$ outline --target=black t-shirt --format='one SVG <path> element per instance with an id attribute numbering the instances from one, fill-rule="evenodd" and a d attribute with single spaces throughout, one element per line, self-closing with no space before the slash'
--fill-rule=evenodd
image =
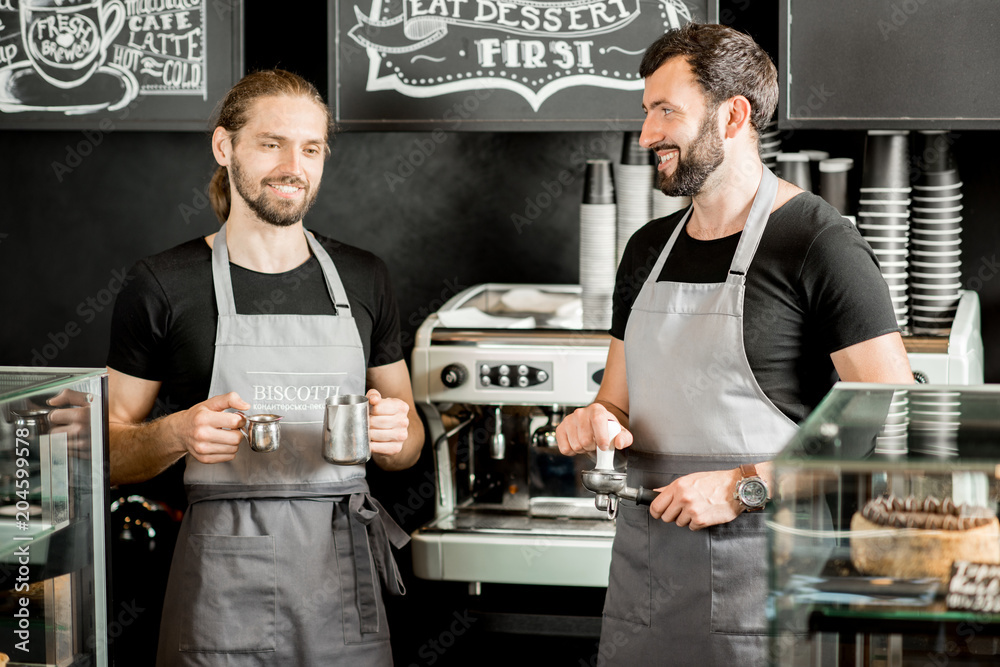
<path id="1" fill-rule="evenodd" d="M 122 373 L 163 383 L 160 395 L 169 413 L 207 399 L 214 357 L 217 311 L 211 268 L 212 250 L 202 237 L 138 262 L 129 272 L 130 279 L 117 298 L 113 312 L 108 366 Z M 398 312 L 385 264 L 369 252 L 316 235 L 329 254 L 344 285 L 364 349 L 367 367 L 380 366 L 402 359 Z M 317 259 L 312 255 L 305 263 L 287 272 L 275 274 L 258 273 L 230 263 L 236 311 L 243 314 L 336 314 Z"/>
<path id="2" fill-rule="evenodd" d="M 212 274 L 212 250 L 201 237 L 136 263 L 128 272 L 129 279 L 116 300 L 111 323 L 111 342 L 107 365 L 112 369 L 129 375 L 162 383 L 152 417 L 185 409 L 208 398 L 214 357 L 217 311 Z M 371 253 L 316 234 L 316 238 L 329 253 L 346 291 L 352 314 L 359 331 L 368 367 L 382 366 L 402 359 L 398 310 L 384 262 Z M 292 271 L 276 274 L 263 274 L 230 264 L 236 311 L 241 314 L 335 314 L 335 309 L 328 292 L 318 260 L 314 256 Z M 144 487 L 155 497 L 181 504 L 179 477 L 183 466 L 178 465 L 167 475 Z"/>
<path id="3" fill-rule="evenodd" d="M 820 197 L 802 192 L 771 214 L 746 277 L 743 329 L 747 358 L 758 384 L 771 401 L 794 422 L 802 421 L 829 390 L 837 377 L 829 354 L 838 350 L 898 330 L 889 293 L 874 254 L 851 223 Z M 683 211 L 650 222 L 630 237 L 617 273 L 611 335 L 623 341 L 631 308 L 644 282 L 674 229 L 684 215 Z M 690 237 L 685 230 L 681 232 L 657 280 L 694 283 L 717 283 L 725 281 L 742 233 L 704 242 Z"/>

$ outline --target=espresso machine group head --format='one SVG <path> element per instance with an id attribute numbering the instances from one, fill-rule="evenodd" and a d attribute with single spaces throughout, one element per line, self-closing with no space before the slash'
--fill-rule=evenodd
<path id="1" fill-rule="evenodd" d="M 556 446 L 555 430 L 567 412 L 594 401 L 606 361 L 611 337 L 605 332 L 565 324 L 563 314 L 581 301 L 579 285 L 524 285 L 484 284 L 458 293 L 418 328 L 412 359 L 414 398 L 426 420 L 433 445 L 436 484 L 434 520 L 413 533 L 414 572 L 421 578 L 481 583 L 592 587 L 607 587 L 614 527 L 606 508 L 597 508 L 581 474 L 593 465 L 590 456 L 563 456 Z M 614 488 L 616 498 L 627 492 L 623 486 Z"/>

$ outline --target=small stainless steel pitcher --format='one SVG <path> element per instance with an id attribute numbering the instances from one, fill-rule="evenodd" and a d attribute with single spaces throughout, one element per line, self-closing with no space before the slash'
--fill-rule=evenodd
<path id="1" fill-rule="evenodd" d="M 245 422 L 239 429 L 248 441 L 252 450 L 256 452 L 272 452 L 278 450 L 280 443 L 280 428 L 279 423 L 283 416 L 269 414 L 247 415 L 241 412 L 237 412 L 244 418 Z"/>
<path id="2" fill-rule="evenodd" d="M 369 437 L 369 401 L 365 395 L 338 395 L 327 398 L 323 438 L 323 455 L 326 461 L 340 465 L 355 465 L 367 462 L 371 455 Z"/>

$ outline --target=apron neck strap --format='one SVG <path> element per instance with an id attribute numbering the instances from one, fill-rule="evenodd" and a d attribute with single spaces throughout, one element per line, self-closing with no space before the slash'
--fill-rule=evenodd
<path id="1" fill-rule="evenodd" d="M 760 182 L 756 193 L 730 268 L 730 275 L 744 276 L 755 254 L 767 222 L 776 197 L 778 182 L 777 178 L 766 165 L 762 165 L 762 173 Z"/>
<path id="2" fill-rule="evenodd" d="M 231 316 L 236 314 L 229 263 L 229 258 L 226 237 L 226 223 L 223 223 L 214 241 L 212 262 L 213 278 L 218 312 L 220 316 L 226 315 Z"/>
<path id="3" fill-rule="evenodd" d="M 346 291 L 330 256 L 310 231 L 305 230 L 306 239 L 314 255 L 317 259 L 321 267 L 328 291 L 335 306 L 337 314 L 347 317 L 351 315 L 349 302 Z"/>
<path id="4" fill-rule="evenodd" d="M 226 241 L 226 223 L 224 223 L 217 234 L 213 245 L 212 268 L 218 314 L 231 316 L 236 314 L 230 270 L 228 249 Z M 318 259 L 331 300 L 335 306 L 337 315 L 349 317 L 351 313 L 346 291 L 329 255 L 311 232 L 304 230 L 307 242 L 313 255 Z"/>
<path id="5" fill-rule="evenodd" d="M 684 230 L 689 219 L 693 211 L 693 204 L 687 210 L 680 221 L 675 228 L 653 266 L 646 281 L 648 283 L 655 284 L 664 267 L 666 260 L 680 233 Z"/>

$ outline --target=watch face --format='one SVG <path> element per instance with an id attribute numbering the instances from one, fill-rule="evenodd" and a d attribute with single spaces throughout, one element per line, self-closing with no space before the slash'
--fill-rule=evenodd
<path id="1" fill-rule="evenodd" d="M 765 484 L 759 480 L 753 479 L 748 479 L 741 487 L 739 495 L 742 502 L 749 507 L 759 507 L 764 505 L 767 499 L 767 490 Z"/>

